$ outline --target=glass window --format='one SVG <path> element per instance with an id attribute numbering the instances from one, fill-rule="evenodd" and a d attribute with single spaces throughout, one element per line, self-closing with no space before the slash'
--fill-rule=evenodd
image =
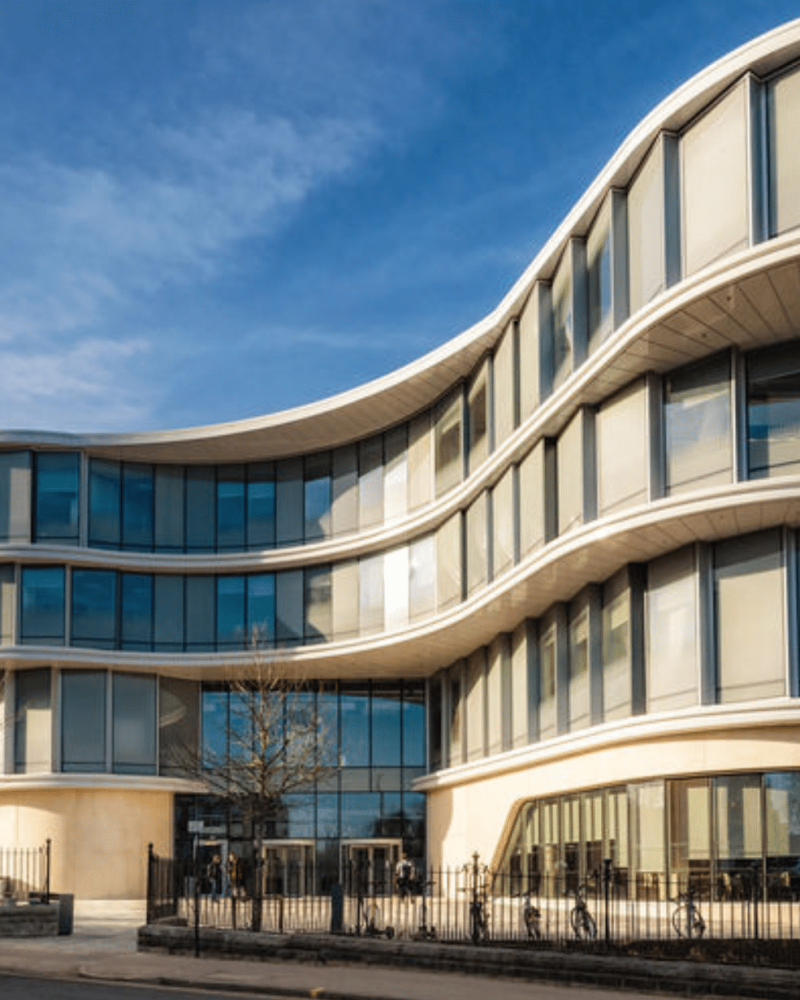
<path id="1" fill-rule="evenodd" d="M 795 69 L 773 81 L 768 88 L 768 130 L 769 136 L 771 232 L 774 236 L 800 226 L 800 133 L 797 121 L 797 109 L 800 105 L 800 70 Z"/>
<path id="2" fill-rule="evenodd" d="M 519 464 L 519 517 L 520 553 L 521 557 L 542 546 L 545 541 L 545 450 L 544 441 L 540 440 Z"/>
<path id="3" fill-rule="evenodd" d="M 459 386 L 437 403 L 434 412 L 435 446 L 435 469 L 436 495 L 440 496 L 461 482 L 463 477 L 463 429 L 463 389 Z"/>
<path id="4" fill-rule="evenodd" d="M 246 633 L 248 643 L 254 647 L 273 645 L 275 637 L 275 624 L 276 602 L 274 574 L 253 574 L 246 577 L 247 597 L 247 626 Z"/>
<path id="5" fill-rule="evenodd" d="M 633 869 L 635 874 L 637 891 L 646 899 L 658 899 L 665 866 L 665 789 L 662 781 L 629 785 L 630 839 Z"/>
<path id="6" fill-rule="evenodd" d="M 462 532 L 461 513 L 457 512 L 437 530 L 436 538 L 437 594 L 437 611 L 443 611 L 460 602 L 462 598 Z"/>
<path id="7" fill-rule="evenodd" d="M 154 533 L 156 550 L 178 552 L 183 550 L 185 546 L 184 530 L 185 514 L 185 487 L 183 466 L 156 466 L 154 473 Z"/>
<path id="8" fill-rule="evenodd" d="M 500 636 L 489 645 L 486 674 L 486 751 L 488 755 L 498 754 L 508 747 L 505 735 L 509 728 L 510 696 L 509 648 L 506 636 Z"/>
<path id="9" fill-rule="evenodd" d="M 574 730 L 587 727 L 590 722 L 589 658 L 589 617 L 588 608 L 583 600 L 575 604 L 571 610 L 569 625 L 569 730 Z"/>
<path id="10" fill-rule="evenodd" d="M 540 306 L 543 298 L 549 297 L 549 289 L 537 282 L 522 309 L 518 323 L 519 348 L 517 369 L 519 382 L 519 422 L 522 423 L 529 418 L 539 404 L 540 394 Z"/>
<path id="11" fill-rule="evenodd" d="M 292 570 L 276 574 L 276 638 L 279 645 L 294 645 L 302 643 L 304 630 L 304 613 L 303 609 L 304 587 L 303 570 Z"/>
<path id="12" fill-rule="evenodd" d="M 63 772 L 103 772 L 107 770 L 106 759 L 106 671 L 61 671 L 61 759 Z"/>
<path id="13" fill-rule="evenodd" d="M 553 376 L 552 385 L 554 389 L 564 382 L 572 370 L 574 345 L 572 282 L 569 250 L 562 258 L 554 277 L 552 287 L 552 368 Z"/>
<path id="14" fill-rule="evenodd" d="M 343 534 L 356 531 L 359 523 L 358 510 L 358 463 L 356 445 L 348 445 L 334 451 L 332 459 L 332 530 L 335 535 Z"/>
<path id="15" fill-rule="evenodd" d="M 561 535 L 584 521 L 584 428 L 585 416 L 583 411 L 578 411 L 560 435 L 557 444 L 558 514 L 558 530 Z"/>
<path id="16" fill-rule="evenodd" d="M 715 843 L 714 852 L 716 856 L 720 898 L 725 899 L 747 899 L 754 862 L 761 863 L 763 838 L 762 829 L 761 776 L 747 774 L 713 778 L 714 828 Z"/>
<path id="17" fill-rule="evenodd" d="M 217 645 L 218 649 L 231 648 L 241 648 L 246 645 L 247 638 L 245 632 L 245 582 L 243 576 L 225 576 L 217 578 L 217 600 L 216 631 Z"/>
<path id="18" fill-rule="evenodd" d="M 184 637 L 184 580 L 183 576 L 157 574 L 154 578 L 154 649 L 158 651 L 179 651 L 183 649 Z M 210 619 L 213 628 L 213 614 Z"/>
<path id="19" fill-rule="evenodd" d="M 494 384 L 493 400 L 494 404 L 494 431 L 496 444 L 500 444 L 512 434 L 517 424 L 516 414 L 517 410 L 517 393 L 515 355 L 515 327 L 513 321 L 506 328 L 495 349 L 493 370 Z"/>
<path id="20" fill-rule="evenodd" d="M 156 679 L 152 676 L 116 673 L 112 677 L 112 716 L 113 720 L 112 737 L 113 741 L 112 758 L 114 772 L 133 774 L 156 774 Z"/>
<path id="21" fill-rule="evenodd" d="M 120 620 L 122 649 L 147 651 L 152 649 L 153 637 L 153 576 L 148 574 L 124 573 L 121 576 L 121 609 Z"/>
<path id="22" fill-rule="evenodd" d="M 384 560 L 383 553 L 361 558 L 359 562 L 359 630 L 361 635 L 366 635 L 381 631 L 384 625 Z"/>
<path id="23" fill-rule="evenodd" d="M 731 482 L 732 472 L 730 361 L 727 353 L 673 373 L 664 377 L 664 413 L 666 456 L 666 494 Z"/>
<path id="24" fill-rule="evenodd" d="M 65 578 L 64 569 L 60 567 L 23 567 L 21 579 L 21 644 L 38 645 L 63 645 L 65 637 L 64 633 L 65 619 Z"/>
<path id="25" fill-rule="evenodd" d="M 647 396 L 644 382 L 637 382 L 629 389 L 604 405 L 596 415 L 596 435 L 598 514 L 607 515 L 626 507 L 646 502 L 648 494 L 648 443 Z"/>
<path id="26" fill-rule="evenodd" d="M 487 357 L 482 363 L 472 378 L 467 390 L 468 430 L 469 441 L 468 448 L 468 459 L 470 472 L 477 468 L 487 457 L 490 449 L 489 420 L 489 362 Z"/>
<path id="27" fill-rule="evenodd" d="M 244 548 L 245 530 L 245 467 L 241 465 L 220 466 L 217 471 L 216 492 L 216 545 L 218 550 L 240 550 Z"/>
<path id="28" fill-rule="evenodd" d="M 747 360 L 748 392 L 748 457 L 750 478 L 756 478 L 777 475 L 795 475 L 800 473 L 800 342 L 794 342 L 751 354 Z"/>
<path id="29" fill-rule="evenodd" d="M 331 467 L 331 456 L 328 452 L 306 457 L 304 465 L 304 503 L 305 541 L 311 541 L 327 537 L 331 534 L 332 488 Z"/>
<path id="30" fill-rule="evenodd" d="M 425 722 L 425 689 L 423 684 L 411 681 L 403 683 L 403 699 L 402 762 L 405 767 L 425 767 L 425 745 L 426 741 Z"/>
<path id="31" fill-rule="evenodd" d="M 350 638 L 359 635 L 359 567 L 357 559 L 335 563 L 332 570 L 332 596 L 333 634 L 336 639 Z"/>
<path id="32" fill-rule="evenodd" d="M 604 842 L 604 857 L 610 858 L 614 867 L 623 881 L 629 877 L 630 871 L 629 826 L 629 800 L 627 788 L 609 789 L 606 796 L 606 826 Z"/>
<path id="33" fill-rule="evenodd" d="M 407 425 L 404 424 L 387 432 L 384 441 L 385 462 L 384 471 L 384 520 L 388 521 L 406 516 L 408 508 L 408 474 Z"/>
<path id="34" fill-rule="evenodd" d="M 159 677 L 159 770 L 162 775 L 179 776 L 193 773 L 197 762 L 199 719 L 199 686 L 196 682 L 170 677 Z"/>
<path id="35" fill-rule="evenodd" d="M 0 453 L 0 541 L 19 541 L 26 542 L 30 540 L 31 485 L 31 453 L 26 451 Z"/>
<path id="36" fill-rule="evenodd" d="M 276 521 L 276 492 L 274 467 L 272 463 L 249 464 L 247 471 L 247 544 L 249 549 L 261 549 L 273 547 L 275 543 Z"/>
<path id="37" fill-rule="evenodd" d="M 115 649 L 116 629 L 116 572 L 111 570 L 77 569 L 72 570 L 71 576 L 72 584 L 70 645 L 106 649 Z"/>
<path id="38" fill-rule="evenodd" d="M 492 557 L 492 577 L 497 577 L 513 566 L 515 553 L 515 514 L 514 491 L 514 470 L 510 467 L 492 490 L 492 528 L 493 534 Z"/>
<path id="39" fill-rule="evenodd" d="M 408 506 L 411 511 L 432 501 L 433 494 L 433 476 L 431 430 L 431 411 L 426 411 L 411 419 L 409 424 L 408 441 Z"/>
<path id="40" fill-rule="evenodd" d="M 0 645 L 14 645 L 16 641 L 17 593 L 15 568 L 13 564 L 0 565 Z"/>
<path id="41" fill-rule="evenodd" d="M 370 763 L 370 750 L 371 742 L 369 690 L 367 686 L 347 685 L 340 694 L 342 767 L 347 768 L 368 767 Z"/>
<path id="42" fill-rule="evenodd" d="M 663 140 L 659 139 L 648 155 L 629 189 L 627 201 L 629 255 L 629 292 L 630 310 L 632 315 L 649 302 L 665 288 L 665 276 L 664 149 Z"/>
<path id="43" fill-rule="evenodd" d="M 17 670 L 14 675 L 15 698 L 14 711 L 15 769 L 16 773 L 35 773 L 50 772 L 52 768 L 51 672 L 49 667 L 31 670 Z"/>
<path id="44" fill-rule="evenodd" d="M 606 339 L 613 329 L 612 296 L 611 251 L 610 225 L 611 219 L 611 200 L 607 198 L 588 235 L 586 249 L 589 351 L 594 351 Z"/>
<path id="45" fill-rule="evenodd" d="M 486 658 L 485 649 L 481 649 L 470 655 L 467 661 L 466 678 L 466 718 L 467 740 L 467 759 L 472 760 L 483 756 L 485 752 L 485 734 L 484 729 L 485 707 L 485 683 L 484 679 Z"/>
<path id="46" fill-rule="evenodd" d="M 748 190 L 747 89 L 746 82 L 739 84 L 685 133 L 680 143 L 682 188 L 681 197 L 684 272 L 688 276 L 721 256 L 748 245 Z"/>
<path id="47" fill-rule="evenodd" d="M 786 899 L 795 885 L 800 864 L 800 771 L 766 773 L 764 777 L 766 844 L 766 864 L 769 895 Z"/>
<path id="48" fill-rule="evenodd" d="M 717 699 L 723 703 L 782 696 L 786 689 L 786 662 L 787 640 L 783 562 L 780 532 L 771 531 L 737 538 L 716 545 L 714 549 L 714 567 L 717 643 Z"/>
<path id="49" fill-rule="evenodd" d="M 186 471 L 186 547 L 189 552 L 209 552 L 214 550 L 216 517 L 215 506 L 215 477 L 213 468 L 189 467 Z"/>
<path id="50" fill-rule="evenodd" d="M 126 463 L 123 467 L 122 489 L 123 493 L 123 529 L 122 533 L 123 547 L 128 549 L 151 550 L 153 546 L 154 514 L 154 488 L 152 467 L 148 465 L 134 465 Z"/>
<path id="51" fill-rule="evenodd" d="M 402 720 L 401 709 L 401 692 L 397 685 L 376 685 L 372 689 L 371 707 L 372 713 L 372 767 L 400 767 L 402 762 L 401 745 Z"/>
<path id="52" fill-rule="evenodd" d="M 430 769 L 434 771 L 446 766 L 443 754 L 442 725 L 443 688 L 445 682 L 444 675 L 439 674 L 430 682 L 428 701 L 428 724 Z"/>
<path id="53" fill-rule="evenodd" d="M 228 757 L 229 713 L 229 694 L 228 690 L 208 689 L 202 690 L 202 750 L 204 767 L 216 768 L 225 763 Z"/>
<path id="54" fill-rule="evenodd" d="M 551 622 L 544 627 L 540 638 L 539 653 L 539 735 L 542 740 L 555 736 L 557 731 L 556 700 L 556 655 L 557 627 L 556 622 Z"/>
<path id="55" fill-rule="evenodd" d="M 670 871 L 673 881 L 673 893 L 685 891 L 687 877 L 701 875 L 706 882 L 710 873 L 710 790 L 708 780 L 703 777 L 685 780 L 675 780 L 667 782 L 669 794 L 669 837 Z"/>
<path id="56" fill-rule="evenodd" d="M 384 498 L 383 493 L 383 441 L 381 436 L 377 436 L 359 443 L 359 525 L 363 528 L 382 523 Z"/>
<path id="57" fill-rule="evenodd" d="M 647 571 L 646 619 L 646 699 L 648 712 L 664 711 L 698 704 L 698 641 L 697 584 L 693 549 L 687 548 L 649 563 Z"/>
<path id="58" fill-rule="evenodd" d="M 486 585 L 488 578 L 488 541 L 487 508 L 487 494 L 484 490 L 466 510 L 467 574 L 467 588 L 468 594 L 472 594 L 475 590 Z"/>
<path id="59" fill-rule="evenodd" d="M 95 459 L 91 459 L 89 471 L 89 544 L 94 546 L 119 548 L 121 539 L 121 475 L 119 463 Z"/>
<path id="60" fill-rule="evenodd" d="M 79 498 L 79 455 L 75 453 L 37 453 L 36 458 L 36 503 L 35 507 L 36 539 L 78 543 Z"/>
<path id="61" fill-rule="evenodd" d="M 409 623 L 409 546 L 401 546 L 384 553 L 384 628 L 388 631 L 399 630 Z"/>
<path id="62" fill-rule="evenodd" d="M 215 601 L 216 597 L 214 576 L 187 576 L 185 582 L 186 630 L 186 649 L 195 652 L 214 650 Z"/>
<path id="63" fill-rule="evenodd" d="M 526 746 L 530 741 L 529 726 L 530 702 L 531 698 L 530 669 L 529 665 L 532 658 L 532 651 L 529 646 L 531 639 L 530 630 L 527 622 L 522 622 L 513 633 L 511 651 L 511 742 L 513 747 Z"/>
<path id="64" fill-rule="evenodd" d="M 305 641 L 310 643 L 330 640 L 332 636 L 332 583 L 330 566 L 319 566 L 305 569 L 305 596 L 304 600 L 305 612 Z"/>
<path id="65" fill-rule="evenodd" d="M 430 534 L 411 543 L 409 547 L 409 615 L 412 620 L 431 615 L 435 612 L 436 602 L 436 535 Z"/>
<path id="66" fill-rule="evenodd" d="M 449 758 L 448 762 L 451 767 L 463 761 L 463 723 L 464 709 L 463 676 L 464 672 L 463 663 L 461 661 L 450 668 L 448 675 L 448 687 L 449 731 L 448 736 Z"/>
<path id="67" fill-rule="evenodd" d="M 628 717 L 632 710 L 632 681 L 630 627 L 630 592 L 626 573 L 622 572 L 603 586 L 602 627 L 603 699 L 603 720 L 607 721 Z"/>
<path id="68" fill-rule="evenodd" d="M 278 461 L 276 468 L 276 538 L 278 546 L 294 545 L 303 542 L 304 524 L 304 475 L 302 457 Z"/>

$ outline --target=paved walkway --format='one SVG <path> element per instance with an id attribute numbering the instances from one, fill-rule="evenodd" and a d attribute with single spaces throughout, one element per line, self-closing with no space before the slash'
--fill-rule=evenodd
<path id="1" fill-rule="evenodd" d="M 139 953 L 136 949 L 136 930 L 144 921 L 143 902 L 76 902 L 74 935 L 54 938 L 0 940 L 0 973 L 66 978 L 91 978 L 124 982 L 228 989 L 291 997 L 351 998 L 358 1000 L 483 1000 L 564 1000 L 579 993 L 598 1000 L 613 994 L 602 990 L 525 982 L 454 973 L 420 972 L 413 969 L 390 969 L 374 967 L 282 962 L 261 962 L 173 956 L 154 953 Z M 646 994 L 626 993 L 631 1000 Z"/>

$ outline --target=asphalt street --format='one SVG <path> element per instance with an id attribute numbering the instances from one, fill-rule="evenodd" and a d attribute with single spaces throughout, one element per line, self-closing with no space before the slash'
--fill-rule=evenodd
<path id="1" fill-rule="evenodd" d="M 129 985 L 110 982 L 97 983 L 93 982 L 34 978 L 0 975 L 0 996 L 5 1000 L 196 1000 L 200 997 L 223 997 L 230 998 L 232 994 L 228 991 L 202 990 L 192 990 L 142 985 Z M 245 999 L 258 996 L 259 1000 L 270 1000 L 265 994 L 250 994 L 237 991 L 236 996 Z"/>

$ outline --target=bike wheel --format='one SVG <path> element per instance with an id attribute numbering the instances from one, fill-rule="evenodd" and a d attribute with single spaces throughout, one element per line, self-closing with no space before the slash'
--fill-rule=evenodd
<path id="1" fill-rule="evenodd" d="M 680 903 L 674 911 L 671 918 L 673 927 L 678 937 L 683 938 L 687 937 L 687 928 L 690 937 L 692 932 L 690 923 L 687 923 L 690 919 L 686 903 Z"/>

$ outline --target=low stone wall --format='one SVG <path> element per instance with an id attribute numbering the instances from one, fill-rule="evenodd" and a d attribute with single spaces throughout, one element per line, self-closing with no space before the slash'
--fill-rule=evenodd
<path id="1" fill-rule="evenodd" d="M 283 935 L 202 928 L 201 933 L 201 955 L 269 961 L 279 960 L 353 964 L 362 963 L 525 979 L 675 993 L 763 998 L 767 1000 L 800 1000 L 800 975 L 796 969 L 769 968 L 686 960 L 669 954 L 657 959 L 625 955 L 454 944 L 314 935 Z M 156 924 L 139 928 L 138 949 L 185 953 L 194 950 L 193 929 Z M 800 942 L 793 940 L 794 957 L 800 966 Z"/>
<path id="2" fill-rule="evenodd" d="M 59 903 L 43 904 L 19 904 L 11 906 L 0 906 L 0 939 L 12 937 L 42 937 L 57 936 L 59 932 Z"/>

